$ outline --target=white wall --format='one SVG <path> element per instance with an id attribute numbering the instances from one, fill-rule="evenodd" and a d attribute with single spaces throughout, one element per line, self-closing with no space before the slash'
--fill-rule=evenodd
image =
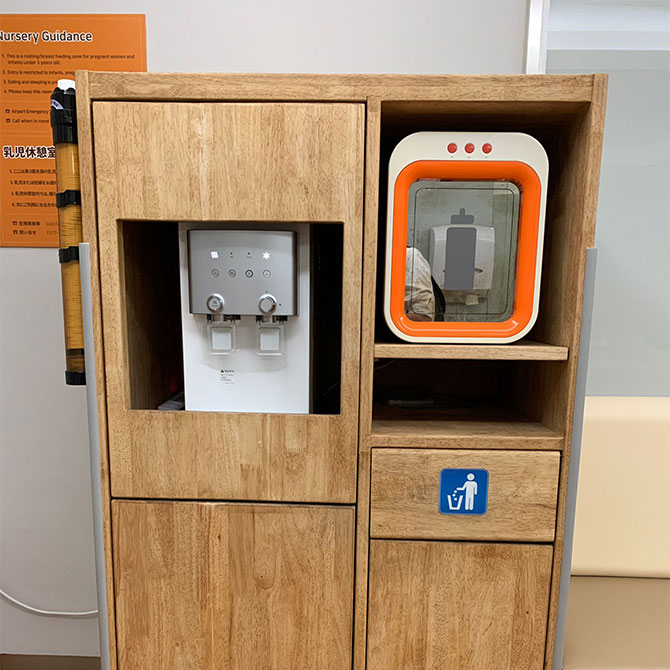
<path id="1" fill-rule="evenodd" d="M 0 546 L 1 586 L 19 599 L 44 609 L 89 610 L 96 608 L 95 579 L 93 560 L 92 518 L 88 463 L 85 391 L 83 387 L 69 387 L 64 384 L 64 351 L 60 289 L 60 272 L 55 249 L 0 249 Z M 49 619 L 32 615 L 2 601 L 0 605 L 0 652 L 5 653 L 77 653 L 94 655 L 98 653 L 96 620 Z"/>
<path id="2" fill-rule="evenodd" d="M 209 0 L 62 0 L 56 5 L 48 0 L 4 0 L 1 11 L 22 13 L 51 12 L 146 13 L 148 65 L 150 71 L 295 72 L 520 73 L 524 64 L 527 0 L 241 0 L 236 2 Z M 45 608 L 91 609 L 95 600 L 84 390 L 64 386 L 62 328 L 58 266 L 54 250 L 0 249 L 2 339 L 0 343 L 0 488 L 0 557 L 3 586 L 27 601 Z M 65 621 L 32 616 L 0 601 L 0 653 L 46 653 L 84 655 L 97 653 L 96 621 Z"/>

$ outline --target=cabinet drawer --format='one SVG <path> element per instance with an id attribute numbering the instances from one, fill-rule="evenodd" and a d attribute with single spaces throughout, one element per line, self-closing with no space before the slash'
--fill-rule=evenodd
<path id="1" fill-rule="evenodd" d="M 463 450 L 426 450 L 374 449 L 372 456 L 371 510 L 371 536 L 377 538 L 530 541 L 551 542 L 554 538 L 560 456 L 559 452 Z M 447 474 L 448 490 L 442 494 L 454 494 L 452 511 L 443 503 L 444 514 L 440 508 L 440 481 L 444 469 L 456 469 L 464 472 Z M 477 490 L 470 486 L 470 501 L 466 501 L 468 478 L 479 484 Z M 483 513 L 478 513 L 484 506 L 486 476 L 488 480 L 488 499 Z M 473 500 L 477 500 L 471 514 L 465 507 Z M 472 475 L 469 469 L 487 472 Z"/>

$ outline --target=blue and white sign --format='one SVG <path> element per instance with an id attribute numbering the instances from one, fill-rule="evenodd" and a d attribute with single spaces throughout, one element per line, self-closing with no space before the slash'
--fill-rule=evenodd
<path id="1" fill-rule="evenodd" d="M 487 509 L 489 472 L 483 469 L 443 469 L 440 476 L 439 509 L 442 514 L 459 515 L 484 515 Z"/>

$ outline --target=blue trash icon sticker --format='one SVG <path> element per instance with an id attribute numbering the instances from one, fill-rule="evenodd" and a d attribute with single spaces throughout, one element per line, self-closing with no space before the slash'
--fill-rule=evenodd
<path id="1" fill-rule="evenodd" d="M 484 515 L 487 510 L 489 473 L 483 469 L 443 469 L 440 474 L 439 507 L 440 513 L 454 515 Z"/>

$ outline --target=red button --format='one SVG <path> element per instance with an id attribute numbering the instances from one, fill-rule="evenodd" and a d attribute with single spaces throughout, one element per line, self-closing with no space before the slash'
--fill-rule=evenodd
<path id="1" fill-rule="evenodd" d="M 465 148 L 466 153 L 470 154 L 474 151 L 475 147 L 474 144 L 470 143 L 467 143 L 464 148 Z"/>
<path id="2" fill-rule="evenodd" d="M 458 147 L 457 148 L 457 144 L 452 142 L 447 146 L 447 150 L 452 154 L 456 152 Z"/>
<path id="3" fill-rule="evenodd" d="M 492 150 L 492 145 L 489 143 L 485 143 L 482 147 L 482 151 L 486 154 L 490 153 Z"/>

